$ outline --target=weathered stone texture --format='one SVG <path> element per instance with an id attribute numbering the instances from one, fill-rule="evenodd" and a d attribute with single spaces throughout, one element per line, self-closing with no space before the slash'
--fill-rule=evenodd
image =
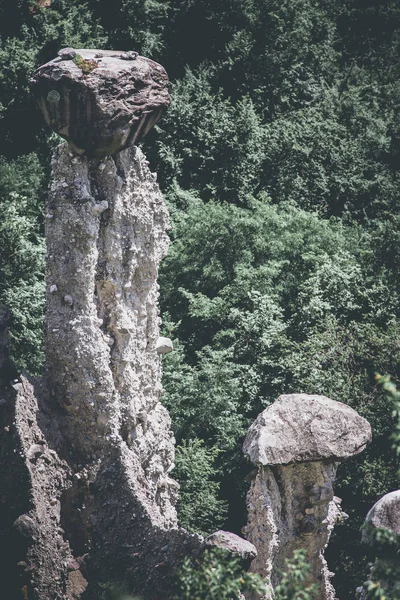
<path id="1" fill-rule="evenodd" d="M 252 562 L 251 570 L 263 576 L 275 586 L 279 580 L 278 572 L 284 568 L 286 559 L 292 557 L 295 550 L 302 549 L 307 550 L 307 559 L 311 567 L 309 581 L 316 582 L 319 588 L 317 598 L 327 600 L 333 600 L 335 596 L 329 580 L 329 574 L 323 554 L 337 515 L 336 504 L 333 500 L 332 482 L 336 471 L 336 465 L 316 461 L 299 465 L 287 465 L 274 468 L 260 467 L 259 473 L 252 483 L 247 499 L 248 521 L 243 531 L 247 539 L 255 545 L 258 555 Z"/>
<path id="2" fill-rule="evenodd" d="M 159 263 L 168 248 L 168 215 L 155 177 L 138 147 L 123 149 L 142 138 L 169 103 L 166 73 L 161 66 L 134 53 L 65 49 L 61 51 L 58 58 L 38 69 L 33 78 L 33 90 L 49 125 L 69 141 L 53 151 L 51 188 L 46 208 L 47 273 L 46 312 L 46 370 L 44 378 L 34 384 L 17 374 L 8 353 L 9 312 L 0 306 L 0 424 L 5 435 L 0 440 L 0 554 L 8 556 L 0 562 L 2 590 L 9 600 L 99 600 L 105 586 L 111 591 L 120 585 L 148 600 L 170 599 L 174 568 L 185 555 L 202 550 L 203 539 L 178 527 L 175 507 L 178 485 L 169 475 L 174 465 L 174 442 L 168 413 L 161 403 L 161 356 L 172 350 L 172 341 L 159 336 L 157 272 Z"/>
<path id="3" fill-rule="evenodd" d="M 257 555 L 257 550 L 253 544 L 233 533 L 221 530 L 219 530 L 204 539 L 207 546 L 215 547 L 226 550 L 231 553 L 245 559 L 254 559 Z"/>
<path id="4" fill-rule="evenodd" d="M 0 549 L 1 556 L 0 567 L 1 596 L 11 600 L 22 598 L 50 600 L 74 600 L 78 598 L 70 584 L 70 571 L 79 569 L 79 564 L 72 568 L 73 557 L 70 545 L 61 526 L 61 497 L 71 485 L 71 472 L 66 462 L 60 458 L 48 442 L 43 432 L 49 414 L 39 406 L 32 384 L 23 376 L 14 377 L 17 372 L 8 355 L 8 335 L 6 329 L 10 318 L 0 319 L 0 351 L 5 359 L 5 368 L 1 369 L 0 394 Z M 79 572 L 82 593 L 88 583 Z M 0 310 L 3 316 L 6 311 Z"/>
<path id="5" fill-rule="evenodd" d="M 388 529 L 400 536 L 400 489 L 387 494 L 378 500 L 368 513 L 366 519 L 366 523 L 367 527 L 363 530 L 362 539 L 365 543 L 369 543 L 371 529 L 376 529 L 381 528 Z"/>
<path id="6" fill-rule="evenodd" d="M 347 517 L 340 507 L 340 501 L 332 492 L 338 461 L 361 452 L 371 438 L 371 429 L 368 423 L 351 408 L 322 396 L 309 396 L 302 393 L 279 397 L 276 402 L 261 413 L 250 428 L 243 447 L 245 452 L 258 467 L 247 496 L 248 522 L 243 531 L 247 539 L 254 544 L 258 553 L 251 566 L 251 570 L 261 575 L 273 588 L 277 584 L 286 559 L 291 559 L 295 550 L 305 549 L 310 568 L 307 582 L 317 585 L 316 600 L 335 600 L 335 591 L 330 581 L 331 577 L 323 554 L 335 523 Z"/>
<path id="7" fill-rule="evenodd" d="M 39 406 L 32 384 L 23 376 L 15 400 L 15 411 L 12 426 L 15 435 L 20 441 L 20 461 L 23 461 L 18 470 L 25 470 L 28 484 L 25 489 L 29 504 L 26 511 L 17 517 L 13 525 L 14 535 L 21 571 L 21 584 L 25 584 L 29 598 L 51 598 L 63 600 L 74 600 L 80 596 L 75 593 L 71 584 L 69 574 L 74 570 L 79 570 L 79 565 L 72 568 L 74 558 L 68 540 L 64 538 L 61 520 L 61 499 L 63 494 L 72 485 L 71 472 L 66 462 L 60 459 L 56 452 L 50 447 L 38 423 Z M 80 593 L 86 589 L 87 583 L 80 572 L 81 583 Z"/>
<path id="8" fill-rule="evenodd" d="M 0 547 L 3 551 L 14 534 L 19 538 L 7 565 L 6 589 L 24 588 L 30 600 L 98 600 L 102 584 L 116 585 L 120 582 L 149 600 L 160 600 L 171 597 L 172 571 L 185 554 L 201 550 L 203 539 L 178 528 L 175 507 L 178 485 L 170 476 L 174 458 L 174 443 L 168 413 L 161 403 L 161 356 L 158 351 L 159 333 L 157 271 L 159 262 L 166 252 L 168 217 L 160 191 L 141 151 L 133 146 L 113 158 L 94 160 L 74 156 L 66 143 L 55 150 L 51 190 L 46 209 L 47 266 L 46 375 L 34 392 L 28 381 L 6 383 L 4 409 L 0 417 L 10 436 L 2 442 L 1 452 L 14 472 L 12 484 L 2 464 L 1 499 L 7 507 L 0 523 Z M 0 345 L 6 346 L 7 334 L 1 331 Z M 21 563 L 22 577 L 18 574 L 17 562 Z M 2 356 L 9 356 L 4 346 Z"/>
<path id="9" fill-rule="evenodd" d="M 158 482 L 165 477 L 173 465 L 174 441 L 169 426 L 169 417 L 161 402 L 161 364 L 156 348 L 159 332 L 157 272 L 159 262 L 167 250 L 168 240 L 165 231 L 168 224 L 168 216 L 154 176 L 148 169 L 147 162 L 139 149 L 134 148 L 92 166 L 87 160 L 70 158 L 67 146 L 60 146 L 52 163 L 56 168 L 46 214 L 46 235 L 48 246 L 47 268 L 46 363 L 54 396 L 63 409 L 62 428 L 72 456 L 94 459 L 103 451 L 105 437 L 111 444 L 122 438 L 128 451 L 139 457 L 156 495 Z"/>
<path id="10" fill-rule="evenodd" d="M 60 51 L 59 56 L 39 68 L 34 74 L 31 82 L 33 93 L 40 107 L 46 122 L 53 130 L 67 140 L 76 152 L 91 157 L 103 157 L 114 154 L 140 141 L 157 121 L 170 102 L 167 74 L 161 65 L 134 52 L 80 49 L 76 50 L 70 48 Z"/>
<path id="11" fill-rule="evenodd" d="M 247 434 L 243 449 L 254 464 L 283 464 L 328 459 L 342 460 L 362 452 L 371 440 L 371 429 L 368 423 L 350 407 L 344 404 L 319 395 L 293 394 L 281 396 L 258 416 Z"/>
<path id="12" fill-rule="evenodd" d="M 181 545 L 185 537 L 177 528 L 175 505 L 178 485 L 169 475 L 174 463 L 174 439 L 171 432 L 169 415 L 161 403 L 161 359 L 156 349 L 159 333 L 157 272 L 159 262 L 166 252 L 168 217 L 159 189 L 143 155 L 136 147 L 100 162 L 74 159 L 65 145 L 58 149 L 54 159 L 53 184 L 47 210 L 46 237 L 48 241 L 47 274 L 47 375 L 54 399 L 62 410 L 59 420 L 64 442 L 62 450 L 78 468 L 79 486 L 92 486 L 95 491 L 93 502 L 87 501 L 79 516 L 81 522 L 91 520 L 92 566 L 99 574 L 100 568 L 111 577 L 120 570 L 118 556 L 126 570 L 140 568 L 146 585 L 154 586 L 161 569 L 148 576 L 154 565 L 163 562 L 156 552 L 162 547 L 172 547 L 175 537 Z M 123 553 L 136 555 L 132 565 Z M 163 532 L 174 530 L 169 539 Z M 114 523 L 118 514 L 118 528 Z"/>

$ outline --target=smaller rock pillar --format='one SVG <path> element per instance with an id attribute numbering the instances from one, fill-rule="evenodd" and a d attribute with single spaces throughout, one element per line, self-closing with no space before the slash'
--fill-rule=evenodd
<path id="1" fill-rule="evenodd" d="M 256 546 L 258 556 L 252 561 L 251 570 L 263 576 L 273 588 L 278 584 L 280 571 L 285 567 L 285 559 L 291 559 L 295 550 L 304 548 L 307 552 L 307 560 L 310 565 L 309 584 L 316 583 L 318 600 L 335 600 L 335 593 L 323 554 L 335 523 L 348 516 L 341 512 L 340 499 L 334 496 L 333 487 L 336 471 L 339 462 L 361 452 L 371 440 L 371 429 L 368 422 L 347 406 L 323 396 L 300 394 L 279 396 L 276 402 L 263 411 L 249 429 L 243 448 L 245 453 L 258 468 L 253 478 L 247 499 L 248 511 L 248 524 L 244 529 L 245 537 Z"/>
<path id="2" fill-rule="evenodd" d="M 370 546 L 374 546 L 375 532 L 380 529 L 385 529 L 400 537 L 400 489 L 387 494 L 377 501 L 368 513 L 366 518 L 362 536 L 362 541 Z M 394 552 L 389 552 L 379 557 L 371 569 L 370 578 L 373 581 L 378 581 L 388 594 L 388 598 L 394 598 L 398 595 L 398 590 L 392 590 L 393 582 L 385 581 L 381 582 L 377 567 L 387 567 L 387 571 L 393 573 L 400 573 L 400 556 Z M 357 590 L 357 597 L 361 600 L 366 600 L 368 594 L 362 585 Z"/>

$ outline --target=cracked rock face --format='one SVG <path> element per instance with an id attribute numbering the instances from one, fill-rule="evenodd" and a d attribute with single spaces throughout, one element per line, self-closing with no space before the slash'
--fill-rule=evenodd
<path id="1" fill-rule="evenodd" d="M 174 442 L 168 413 L 162 404 L 161 357 L 172 350 L 172 341 L 159 336 L 157 268 L 168 247 L 168 216 L 158 185 L 141 150 L 130 145 L 144 135 L 169 103 L 166 74 L 161 66 L 134 53 L 104 52 L 66 48 L 34 74 L 33 89 L 49 124 L 69 142 L 53 150 L 51 187 L 46 208 L 46 367 L 43 379 L 35 382 L 19 376 L 9 356 L 7 328 L 11 314 L 0 306 L 0 431 L 0 519 L 1 591 L 9 600 L 99 600 L 106 588 L 111 595 L 121 586 L 147 600 L 166 600 L 172 596 L 173 574 L 183 557 L 202 550 L 203 539 L 178 527 L 175 506 L 179 485 L 169 476 L 174 464 Z"/>
<path id="2" fill-rule="evenodd" d="M 253 476 L 247 499 L 248 522 L 244 530 L 245 537 L 256 546 L 258 556 L 252 561 L 251 570 L 263 576 L 272 587 L 277 585 L 286 559 L 291 559 L 295 550 L 302 548 L 306 550 L 310 569 L 308 581 L 317 585 L 316 600 L 335 600 L 335 591 L 330 581 L 331 577 L 323 554 L 335 523 L 348 517 L 340 508 L 340 499 L 334 496 L 333 484 L 339 461 L 361 452 L 371 438 L 371 429 L 368 422 L 347 406 L 324 397 L 301 394 L 293 394 L 279 397 L 277 401 L 261 413 L 250 428 L 243 447 L 244 451 L 259 468 Z"/>
<path id="3" fill-rule="evenodd" d="M 65 538 L 61 523 L 61 499 L 66 490 L 71 487 L 71 472 L 68 466 L 49 445 L 37 421 L 39 406 L 33 386 L 26 378 L 22 377 L 18 391 L 7 395 L 7 402 L 0 417 L 1 423 L 8 423 L 9 430 L 2 444 L 2 454 L 10 458 L 0 468 L 0 495 L 4 502 L 0 507 L 2 517 L 0 527 L 0 546 L 2 550 L 2 593 L 8 598 L 38 598 L 60 600 L 75 600 L 86 590 L 87 582 L 74 558 L 69 541 Z M 11 582 L 18 582 L 17 587 L 20 591 L 20 596 L 16 595 L 16 588 L 11 586 Z M 12 448 L 17 449 L 12 458 Z"/>
<path id="4" fill-rule="evenodd" d="M 159 328 L 157 275 L 159 262 L 166 252 L 168 241 L 165 231 L 168 224 L 168 216 L 157 184 L 141 151 L 135 147 L 99 163 L 71 157 L 66 145 L 58 148 L 53 159 L 53 182 L 46 213 L 47 267 L 46 358 L 47 372 L 57 403 L 63 408 L 62 427 L 70 455 L 78 462 L 82 459 L 96 461 L 106 439 L 110 443 L 122 438 L 128 454 L 131 450 L 139 457 L 156 494 L 157 482 L 167 475 L 173 464 L 173 438 L 169 428 L 169 417 L 161 402 L 161 360 L 156 350 Z M 161 451 L 152 453 L 154 446 Z"/>
<path id="5" fill-rule="evenodd" d="M 140 141 L 157 121 L 170 103 L 167 74 L 161 65 L 134 52 L 127 53 L 114 51 L 65 48 L 59 52 L 59 56 L 41 67 L 35 72 L 31 81 L 32 91 L 48 126 L 68 141 L 76 153 L 91 157 L 103 157 L 114 154 Z"/>

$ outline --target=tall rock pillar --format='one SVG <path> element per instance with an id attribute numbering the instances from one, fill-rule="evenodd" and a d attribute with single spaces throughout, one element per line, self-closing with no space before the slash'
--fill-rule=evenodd
<path id="1" fill-rule="evenodd" d="M 8 577 L 9 600 L 24 598 L 28 600 L 95 600 L 119 585 L 149 600 L 170 598 L 173 567 L 184 555 L 201 546 L 202 540 L 178 528 L 175 507 L 178 484 L 169 476 L 174 462 L 174 444 L 168 413 L 161 403 L 161 355 L 166 343 L 159 344 L 158 290 L 157 281 L 158 264 L 168 248 L 168 216 L 158 185 L 141 150 L 131 144 L 140 140 L 169 104 L 166 73 L 161 66 L 134 53 L 62 49 L 58 57 L 35 72 L 31 85 L 48 125 L 68 141 L 53 153 L 51 188 L 46 209 L 46 371 L 40 383 L 23 378 L 8 392 L 9 407 L 5 413 L 10 434 L 4 452 L 14 454 L 12 463 L 19 472 L 18 501 L 8 507 L 0 526 L 0 545 L 14 539 L 11 564 L 19 563 Z M 10 481 L 1 490 L 7 497 Z"/>

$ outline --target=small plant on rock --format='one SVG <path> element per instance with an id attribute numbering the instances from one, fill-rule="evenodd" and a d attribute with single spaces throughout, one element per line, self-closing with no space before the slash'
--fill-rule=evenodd
<path id="1" fill-rule="evenodd" d="M 82 71 L 84 75 L 88 75 L 90 73 L 99 66 L 96 60 L 88 59 L 84 59 L 81 55 L 77 54 L 74 58 L 73 61 Z"/>

